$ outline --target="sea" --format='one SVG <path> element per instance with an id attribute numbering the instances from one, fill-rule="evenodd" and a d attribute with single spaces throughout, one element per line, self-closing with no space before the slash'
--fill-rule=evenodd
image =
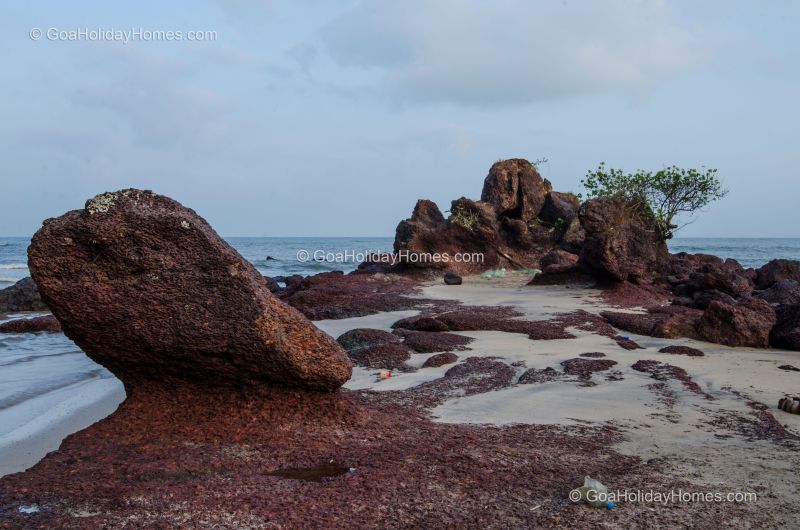
<path id="1" fill-rule="evenodd" d="M 0 334 L 0 475 L 25 469 L 36 462 L 46 451 L 55 449 L 61 438 L 109 414 L 125 396 L 121 383 L 109 372 L 89 359 L 79 348 L 62 334 L 12 334 Z M 261 273 L 268 276 L 309 275 L 336 270 L 347 272 L 355 269 L 366 253 L 391 251 L 393 237 L 344 237 L 340 238 L 280 237 L 231 237 L 226 240 Z M 707 253 L 738 260 L 744 267 L 758 267 L 774 258 L 800 259 L 800 238 L 674 238 L 669 244 L 671 252 Z M 26 254 L 30 239 L 23 237 L 0 237 L 0 290 L 29 275 Z M 41 438 L 46 431 L 51 438 L 50 445 L 41 448 L 30 442 Z M 82 417 L 85 424 L 77 424 L 68 418 Z M 0 321 L 25 316 L 11 313 Z"/>

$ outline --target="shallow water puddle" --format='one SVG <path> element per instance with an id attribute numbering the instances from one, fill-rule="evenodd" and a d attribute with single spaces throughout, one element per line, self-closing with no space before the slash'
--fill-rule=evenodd
<path id="1" fill-rule="evenodd" d="M 332 461 L 319 464 L 312 467 L 308 467 L 282 468 L 266 474 L 283 478 L 314 482 L 321 482 L 326 478 L 342 475 L 348 473 L 354 472 L 355 468 L 347 467 Z"/>

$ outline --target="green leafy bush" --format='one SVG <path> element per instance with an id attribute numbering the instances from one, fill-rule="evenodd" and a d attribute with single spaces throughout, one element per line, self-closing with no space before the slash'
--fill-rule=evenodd
<path id="1" fill-rule="evenodd" d="M 660 237 L 664 240 L 672 238 L 676 230 L 690 223 L 692 219 L 681 225 L 674 224 L 678 217 L 685 214 L 691 215 L 711 203 L 724 197 L 728 192 L 717 177 L 717 170 L 703 168 L 699 170 L 691 168 L 687 169 L 671 166 L 656 172 L 647 172 L 640 170 L 634 173 L 625 173 L 619 169 L 606 169 L 605 164 L 601 163 L 597 170 L 588 172 L 582 183 L 587 193 L 587 198 L 603 196 L 620 196 L 629 200 L 644 213 L 653 217 Z"/>

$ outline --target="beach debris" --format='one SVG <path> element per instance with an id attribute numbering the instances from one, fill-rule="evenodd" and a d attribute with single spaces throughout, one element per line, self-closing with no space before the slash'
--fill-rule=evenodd
<path id="1" fill-rule="evenodd" d="M 38 505 L 34 504 L 30 505 L 20 505 L 17 510 L 21 513 L 26 514 L 31 514 L 40 512 L 40 509 Z"/>
<path id="2" fill-rule="evenodd" d="M 31 274 L 44 301 L 61 324 L 64 331 L 91 359 L 106 367 L 129 388 L 142 384 L 170 386 L 180 382 L 224 387 L 260 387 L 265 384 L 323 391 L 334 391 L 350 378 L 353 368 L 343 348 L 296 310 L 272 296 L 262 275 L 218 235 L 203 218 L 171 198 L 136 189 L 126 189 L 87 201 L 86 207 L 46 221 L 33 237 L 28 251 Z M 182 220 L 190 223 L 192 230 L 181 229 Z"/>
<path id="3" fill-rule="evenodd" d="M 447 285 L 461 285 L 463 280 L 461 276 L 453 272 L 448 271 L 444 275 L 443 281 Z"/>
<path id="4" fill-rule="evenodd" d="M 569 497 L 574 502 L 584 502 L 595 508 L 605 508 L 611 511 L 616 505 L 608 499 L 609 495 L 608 488 L 598 480 L 594 479 L 587 475 L 584 479 L 583 485 L 570 492 Z"/>
<path id="5" fill-rule="evenodd" d="M 788 395 L 778 401 L 778 408 L 786 412 L 794 414 L 800 414 L 800 396 L 794 395 Z"/>
<path id="6" fill-rule="evenodd" d="M 777 368 L 783 370 L 788 371 L 800 371 L 800 368 L 794 367 L 796 366 L 786 364 L 786 365 L 777 366 L 779 367 Z"/>
<path id="7" fill-rule="evenodd" d="M 379 373 L 379 378 L 380 380 L 384 380 L 388 379 L 392 377 L 392 372 L 388 370 L 381 370 Z"/>

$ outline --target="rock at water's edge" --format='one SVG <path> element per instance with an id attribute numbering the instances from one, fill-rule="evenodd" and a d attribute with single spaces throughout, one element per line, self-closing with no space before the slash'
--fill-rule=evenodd
<path id="1" fill-rule="evenodd" d="M 92 359 L 108 368 L 128 386 L 139 382 L 187 382 L 215 386 L 255 386 L 268 384 L 327 391 L 340 387 L 351 376 L 351 364 L 341 347 L 294 309 L 273 298 L 262 275 L 216 234 L 203 218 L 172 199 L 147 191 L 129 189 L 100 195 L 86 202 L 86 207 L 46 221 L 33 238 L 29 250 L 29 267 L 43 299 L 61 324 L 65 334 L 77 343 Z"/>

